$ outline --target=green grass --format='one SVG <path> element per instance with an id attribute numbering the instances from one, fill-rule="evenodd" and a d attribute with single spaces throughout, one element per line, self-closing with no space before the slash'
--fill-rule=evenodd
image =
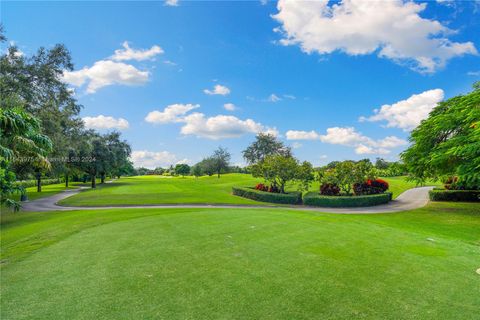
<path id="1" fill-rule="evenodd" d="M 70 206 L 97 206 L 120 205 L 151 204 L 185 204 L 189 203 L 230 204 L 259 204 L 259 202 L 231 195 L 233 186 L 253 186 L 262 180 L 243 174 L 226 174 L 219 179 L 215 176 L 211 177 L 206 176 L 198 178 L 190 177 L 174 177 L 168 178 L 160 176 L 123 177 L 111 184 L 101 185 L 95 190 L 88 190 L 59 202 L 62 204 Z M 415 183 L 406 181 L 404 177 L 385 178 L 390 184 L 390 188 L 393 193 L 393 198 L 397 197 L 403 191 L 415 187 Z M 317 191 L 319 187 L 318 181 L 311 186 L 311 191 Z M 286 189 L 295 190 L 295 186 L 291 185 Z"/>
<path id="2" fill-rule="evenodd" d="M 171 319 L 380 319 L 478 319 L 480 276 L 474 272 L 479 267 L 480 225 L 480 206 L 476 204 L 433 203 L 424 208 L 402 213 L 374 215 L 339 215 L 276 209 L 129 209 L 7 214 L 1 216 L 1 319 Z"/>
<path id="3" fill-rule="evenodd" d="M 37 192 L 37 188 L 36 187 L 32 187 L 26 188 L 27 196 L 28 196 L 28 200 L 34 200 L 45 197 L 53 195 L 63 191 L 67 189 L 65 186 L 65 183 L 61 183 L 57 184 L 53 184 L 45 186 L 42 186 L 42 192 Z M 77 188 L 80 183 L 70 183 L 68 189 L 73 189 Z M 15 200 L 19 200 L 20 196 L 21 195 L 17 194 L 14 197 Z"/>

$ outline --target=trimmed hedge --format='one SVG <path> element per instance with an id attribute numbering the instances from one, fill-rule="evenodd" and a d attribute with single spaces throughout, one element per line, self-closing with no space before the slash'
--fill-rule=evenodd
<path id="1" fill-rule="evenodd" d="M 480 202 L 480 190 L 452 190 L 438 189 L 434 189 L 429 192 L 429 197 L 431 201 L 443 201 L 464 202 Z"/>
<path id="2" fill-rule="evenodd" d="M 303 201 L 305 205 L 313 206 L 326 207 L 362 207 L 373 206 L 387 203 L 392 200 L 392 192 L 387 192 L 379 194 L 356 196 L 329 196 L 321 195 L 316 192 L 309 192 L 303 197 Z"/>
<path id="3" fill-rule="evenodd" d="M 302 192 L 290 192 L 285 194 L 277 193 L 273 193 L 261 191 L 252 188 L 246 187 L 232 187 L 232 191 L 234 195 L 239 196 L 253 200 L 257 201 L 274 203 L 285 204 L 302 204 Z"/>

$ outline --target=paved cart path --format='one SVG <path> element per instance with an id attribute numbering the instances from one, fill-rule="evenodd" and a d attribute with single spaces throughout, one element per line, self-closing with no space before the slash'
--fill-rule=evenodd
<path id="1" fill-rule="evenodd" d="M 109 209 L 121 208 L 138 209 L 149 209 L 154 208 L 158 209 L 177 208 L 253 208 L 258 209 L 262 208 L 277 209 L 290 209 L 330 213 L 349 214 L 364 214 L 391 213 L 415 209 L 425 206 L 428 202 L 428 192 L 434 187 L 422 187 L 409 189 L 387 204 L 369 207 L 347 208 L 312 207 L 299 205 L 295 206 L 275 206 L 266 204 L 256 205 L 203 204 L 171 204 L 149 205 L 127 205 L 105 206 L 71 207 L 63 206 L 56 204 L 61 200 L 70 197 L 87 188 L 82 186 L 82 188 L 64 191 L 52 196 L 22 203 L 22 211 L 55 211 L 78 210 L 86 210 Z"/>

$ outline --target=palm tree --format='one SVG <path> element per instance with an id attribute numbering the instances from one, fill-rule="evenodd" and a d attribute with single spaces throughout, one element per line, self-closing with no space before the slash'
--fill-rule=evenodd
<path id="1" fill-rule="evenodd" d="M 52 143 L 48 137 L 40 133 L 40 124 L 37 119 L 19 107 L 7 108 L 5 103 L 2 103 L 2 108 L 0 108 L 0 167 L 1 173 L 0 178 L 1 202 L 18 209 L 18 204 L 13 200 L 8 198 L 13 191 L 20 191 L 13 186 L 14 174 L 9 169 L 10 162 L 28 162 L 38 170 L 49 169 L 51 166 L 46 156 L 52 150 Z"/>

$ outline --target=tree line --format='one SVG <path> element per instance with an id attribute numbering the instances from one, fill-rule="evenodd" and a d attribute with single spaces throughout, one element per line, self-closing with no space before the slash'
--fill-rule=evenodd
<path id="1" fill-rule="evenodd" d="M 42 47 L 34 54 L 28 57 L 21 53 L 15 45 L 10 45 L 0 57 L 0 190 L 2 203 L 18 209 L 19 205 L 11 196 L 16 192 L 25 192 L 16 184 L 17 180 L 37 179 L 37 191 L 41 191 L 43 177 L 63 177 L 67 187 L 71 178 L 90 180 L 93 188 L 96 188 L 96 178 L 100 177 L 102 184 L 107 176 L 119 176 L 130 172 L 134 169 L 129 159 L 131 151 L 129 144 L 116 132 L 101 134 L 93 130 L 87 130 L 79 115 L 82 107 L 75 98 L 74 92 L 61 80 L 64 70 L 73 70 L 71 54 L 64 45 L 58 44 L 49 49 Z M 0 42 L 7 42 L 2 25 L 0 27 Z"/>

